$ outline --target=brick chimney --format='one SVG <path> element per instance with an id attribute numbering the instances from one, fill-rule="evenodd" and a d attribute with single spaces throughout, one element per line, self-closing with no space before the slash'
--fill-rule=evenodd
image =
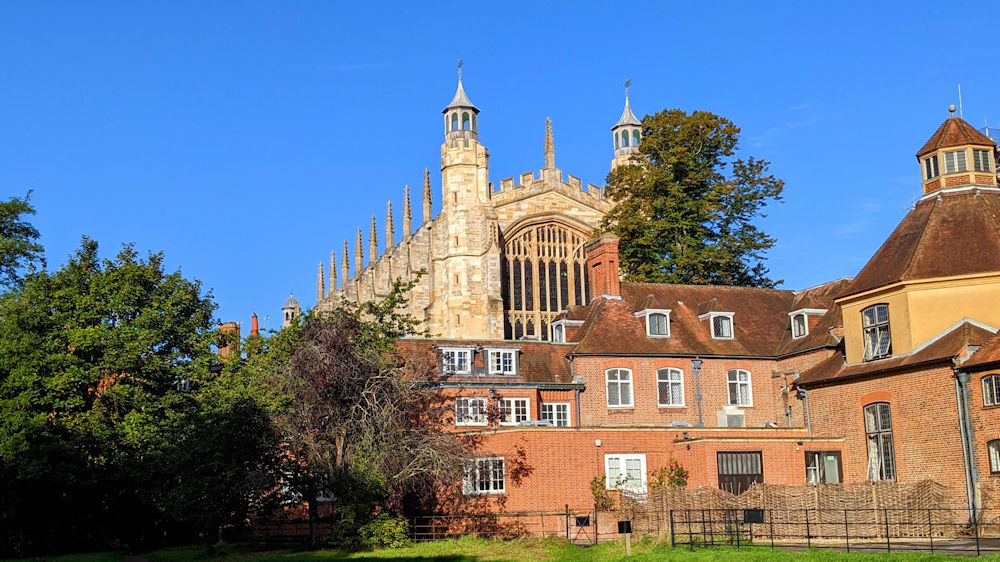
<path id="1" fill-rule="evenodd" d="M 240 336 L 240 326 L 238 322 L 226 322 L 219 325 L 218 332 L 219 337 L 218 344 L 218 357 L 224 358 L 234 354 L 239 358 Z"/>
<path id="2" fill-rule="evenodd" d="M 612 235 L 606 234 L 598 237 L 585 245 L 586 265 L 589 278 L 589 290 L 591 299 L 599 297 L 621 298 L 619 268 L 619 237 Z"/>
<path id="3" fill-rule="evenodd" d="M 254 314 L 253 312 L 251 320 L 251 327 L 250 336 L 259 336 L 259 329 L 258 318 L 255 312 Z"/>

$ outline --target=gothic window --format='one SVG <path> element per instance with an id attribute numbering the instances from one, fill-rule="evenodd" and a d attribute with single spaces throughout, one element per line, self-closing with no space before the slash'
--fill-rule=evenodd
<path id="1" fill-rule="evenodd" d="M 451 121 L 451 130 L 454 131 L 458 130 L 458 116 L 457 112 L 456 112 L 452 114 Z"/>
<path id="2" fill-rule="evenodd" d="M 472 129 L 475 133 L 478 129 L 477 128 L 477 117 L 475 113 L 473 113 L 472 116 Z"/>
<path id="3" fill-rule="evenodd" d="M 614 136 L 614 148 L 617 149 L 619 148 L 619 133 L 615 131 Z"/>
<path id="4" fill-rule="evenodd" d="M 469 130 L 470 128 L 470 122 L 469 113 L 467 112 L 463 112 L 462 117 L 462 129 L 465 130 Z"/>
<path id="5" fill-rule="evenodd" d="M 623 131 L 622 138 L 622 147 L 628 147 L 629 145 L 629 137 L 627 129 L 626 131 Z"/>
<path id="6" fill-rule="evenodd" d="M 633 146 L 638 146 L 640 141 L 640 134 L 639 130 L 634 130 L 632 131 L 633 141 Z"/>
<path id="7" fill-rule="evenodd" d="M 587 303 L 587 283 L 583 246 L 588 237 L 583 231 L 569 228 L 561 224 L 550 222 L 524 227 L 505 239 L 501 268 L 506 319 L 505 324 L 513 333 L 507 332 L 506 337 L 518 338 L 531 335 L 547 340 L 550 336 L 548 328 L 551 323 L 557 320 L 561 312 L 574 305 L 583 305 Z M 516 328 L 518 320 L 525 329 L 524 333 L 519 335 Z M 539 328 L 538 333 L 532 328 Z"/>

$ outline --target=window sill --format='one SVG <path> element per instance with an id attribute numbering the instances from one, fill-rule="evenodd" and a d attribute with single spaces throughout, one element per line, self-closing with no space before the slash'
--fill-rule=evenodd
<path id="1" fill-rule="evenodd" d="M 657 409 L 664 410 L 684 410 L 687 408 L 686 404 L 676 405 L 667 405 L 659 404 Z"/>
<path id="2" fill-rule="evenodd" d="M 606 407 L 611 410 L 616 410 L 620 411 L 625 410 L 633 410 L 635 409 L 634 405 L 619 406 L 615 406 L 609 405 Z"/>
<path id="3" fill-rule="evenodd" d="M 485 421 L 481 423 L 456 423 L 455 426 L 458 427 L 485 427 L 488 425 Z"/>
<path id="4" fill-rule="evenodd" d="M 734 404 L 728 404 L 725 406 L 732 406 L 737 407 L 743 409 L 754 409 L 754 405 L 752 403 L 748 405 Z"/>
<path id="5" fill-rule="evenodd" d="M 463 495 L 470 496 L 495 495 L 504 495 L 506 491 L 482 491 L 480 492 L 463 492 Z"/>

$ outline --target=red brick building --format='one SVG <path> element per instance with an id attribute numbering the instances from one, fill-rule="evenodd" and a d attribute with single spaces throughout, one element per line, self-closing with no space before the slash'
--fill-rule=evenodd
<path id="1" fill-rule="evenodd" d="M 996 175 L 996 145 L 959 118 L 949 118 L 918 153 L 925 194 L 856 278 L 838 280 L 803 291 L 620 282 L 616 238 L 601 236 L 585 247 L 591 302 L 567 309 L 550 327 L 550 341 L 522 340 L 491 341 L 410 339 L 400 343 L 406 353 L 440 370 L 443 390 L 454 402 L 453 416 L 443 421 L 449 431 L 476 433 L 481 441 L 461 488 L 464 494 L 490 496 L 507 511 L 582 509 L 592 505 L 591 480 L 604 476 L 606 488 L 646 489 L 657 470 L 674 460 L 690 472 L 688 486 L 715 486 L 739 492 L 754 482 L 788 484 L 939 480 L 963 503 L 979 506 L 1000 477 L 1000 298 L 1000 197 Z"/>

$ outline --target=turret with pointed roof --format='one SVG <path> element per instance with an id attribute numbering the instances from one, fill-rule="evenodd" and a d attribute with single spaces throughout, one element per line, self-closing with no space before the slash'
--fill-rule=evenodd
<path id="1" fill-rule="evenodd" d="M 925 195 L 945 188 L 950 190 L 974 187 L 997 187 L 996 164 L 996 144 L 961 118 L 954 116 L 955 108 L 953 104 L 949 109 L 952 114 L 937 130 L 918 152 L 916 156 L 922 167 L 922 184 Z"/>
<path id="2" fill-rule="evenodd" d="M 465 92 L 462 81 L 461 59 L 459 63 L 457 89 L 450 103 L 441 111 L 444 115 L 445 135 L 446 140 L 467 139 L 478 140 L 478 128 L 477 117 L 479 110 L 469 99 Z"/>
<path id="3" fill-rule="evenodd" d="M 614 147 L 614 157 L 611 163 L 612 170 L 627 163 L 632 154 L 638 153 L 638 145 L 641 139 L 641 122 L 636 118 L 631 109 L 629 99 L 629 91 L 630 81 L 626 79 L 625 88 L 625 103 L 622 115 L 618 121 L 612 128 Z"/>

